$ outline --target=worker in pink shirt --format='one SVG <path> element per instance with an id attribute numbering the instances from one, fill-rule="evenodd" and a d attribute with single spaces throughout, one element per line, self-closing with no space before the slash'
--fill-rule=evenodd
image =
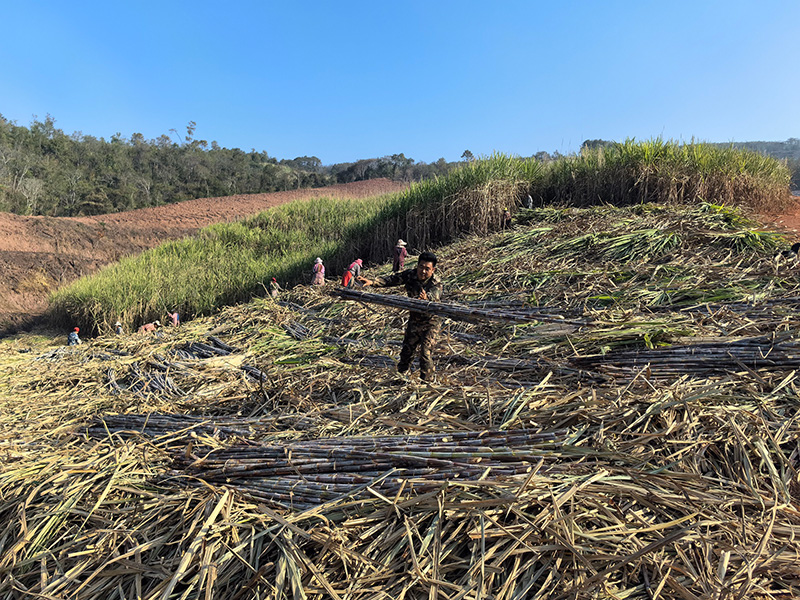
<path id="1" fill-rule="evenodd" d="M 394 249 L 393 264 L 393 272 L 396 273 L 400 271 L 404 270 L 404 262 L 408 254 L 406 247 L 406 242 L 399 238 Z"/>

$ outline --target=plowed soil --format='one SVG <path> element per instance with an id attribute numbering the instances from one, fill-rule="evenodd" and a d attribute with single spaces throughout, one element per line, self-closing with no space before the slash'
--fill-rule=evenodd
<path id="1" fill-rule="evenodd" d="M 0 214 L 0 333 L 34 324 L 46 308 L 48 294 L 58 288 L 119 259 L 156 246 L 164 241 L 183 238 L 210 224 L 235 220 L 290 201 L 315 197 L 357 198 L 404 190 L 407 184 L 384 179 L 379 179 L 320 188 L 191 200 L 163 206 L 89 217 L 66 218 L 46 217 L 27 217 L 6 213 Z"/>

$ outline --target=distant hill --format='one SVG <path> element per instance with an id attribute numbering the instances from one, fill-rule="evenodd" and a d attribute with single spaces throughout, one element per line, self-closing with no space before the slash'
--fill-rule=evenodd
<path id="1" fill-rule="evenodd" d="M 735 148 L 746 149 L 764 154 L 779 159 L 791 159 L 800 160 L 800 138 L 790 138 L 783 142 L 775 141 L 760 141 L 738 142 L 718 143 L 712 144 L 719 147 L 727 147 L 731 146 Z"/>
<path id="2" fill-rule="evenodd" d="M 174 137 L 163 135 L 147 141 L 141 133 L 133 133 L 128 139 L 117 133 L 108 141 L 76 132 L 70 135 L 56 127 L 54 119 L 48 115 L 42 122 L 36 119 L 26 128 L 0 116 L 0 212 L 58 217 L 97 215 L 158 206 L 193 199 L 298 190 L 384 178 L 405 182 L 418 181 L 444 175 L 460 163 L 449 163 L 442 158 L 432 163 L 418 162 L 402 153 L 325 166 L 315 155 L 279 160 L 262 151 L 223 148 L 216 142 L 195 138 L 196 124 L 190 121 L 183 136 L 173 129 Z"/>

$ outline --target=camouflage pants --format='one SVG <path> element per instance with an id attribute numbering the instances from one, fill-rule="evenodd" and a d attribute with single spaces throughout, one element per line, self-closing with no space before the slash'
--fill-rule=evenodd
<path id="1" fill-rule="evenodd" d="M 398 366 L 398 372 L 402 373 L 408 370 L 418 347 L 420 351 L 420 363 L 421 379 L 426 380 L 432 378 L 435 370 L 432 358 L 432 351 L 436 343 L 440 327 L 439 321 L 422 321 L 410 318 L 406 328 Z"/>

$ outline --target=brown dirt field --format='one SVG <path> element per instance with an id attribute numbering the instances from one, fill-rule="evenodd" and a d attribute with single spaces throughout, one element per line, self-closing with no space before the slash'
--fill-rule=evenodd
<path id="1" fill-rule="evenodd" d="M 156 246 L 165 241 L 183 238 L 210 224 L 236 220 L 290 201 L 316 197 L 359 198 L 400 191 L 406 188 L 406 184 L 385 179 L 379 179 L 319 188 L 192 200 L 156 207 L 89 217 L 27 217 L 0 212 L 0 281 L 0 331 L 10 331 L 29 325 L 42 315 L 47 305 L 47 295 L 54 290 L 121 258 Z"/>
<path id="2" fill-rule="evenodd" d="M 767 214 L 761 215 L 761 220 L 765 225 L 772 226 L 780 230 L 784 230 L 789 234 L 795 233 L 800 240 L 800 196 L 794 194 L 791 199 L 789 210 L 779 214 Z"/>

